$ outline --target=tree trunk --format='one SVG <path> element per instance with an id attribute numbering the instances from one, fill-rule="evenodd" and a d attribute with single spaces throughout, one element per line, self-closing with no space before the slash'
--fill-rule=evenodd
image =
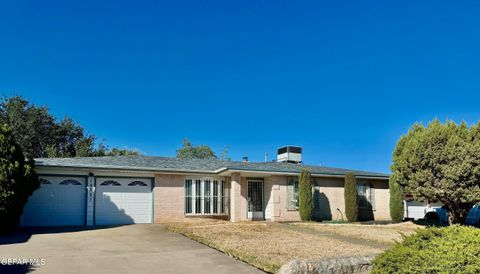
<path id="1" fill-rule="evenodd" d="M 449 209 L 447 208 L 448 215 L 448 219 L 449 225 L 457 224 L 461 224 L 461 225 L 465 224 L 465 221 L 467 216 L 470 209 L 470 207 L 466 209 L 464 208 L 459 208 Z"/>

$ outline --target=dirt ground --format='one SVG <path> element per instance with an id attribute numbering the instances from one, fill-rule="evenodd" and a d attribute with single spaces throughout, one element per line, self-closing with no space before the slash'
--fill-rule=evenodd
<path id="1" fill-rule="evenodd" d="M 245 222 L 233 223 L 224 221 L 204 220 L 193 220 L 186 222 L 170 224 L 168 229 L 182 234 L 246 262 L 268 272 L 275 272 L 284 264 L 294 259 L 305 259 L 328 258 L 344 256 L 377 254 L 388 248 L 393 241 L 401 238 L 399 231 L 406 234 L 412 233 L 416 229 L 410 225 L 389 227 L 374 225 L 326 225 L 318 223 L 307 223 L 283 224 L 268 222 Z"/>
<path id="2" fill-rule="evenodd" d="M 399 223 L 400 224 L 377 225 L 351 224 L 333 224 L 302 222 L 304 223 L 292 223 L 292 225 L 308 228 L 321 233 L 330 233 L 344 236 L 351 237 L 388 244 L 392 244 L 396 241 L 402 241 L 402 235 L 407 236 L 413 234 L 418 229 L 424 228 L 423 226 L 417 225 L 411 222 Z"/>

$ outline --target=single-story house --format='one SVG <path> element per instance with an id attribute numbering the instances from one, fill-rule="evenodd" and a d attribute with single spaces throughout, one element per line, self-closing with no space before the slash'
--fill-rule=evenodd
<path id="1" fill-rule="evenodd" d="M 176 221 L 200 216 L 226 219 L 232 221 L 257 220 L 286 221 L 296 221 L 300 219 L 298 209 L 298 177 L 303 167 L 310 170 L 314 185 L 314 217 L 321 220 L 345 219 L 344 212 L 344 178 L 346 173 L 352 172 L 356 175 L 358 186 L 360 217 L 364 219 L 390 220 L 389 201 L 388 174 L 306 165 L 288 162 L 240 162 L 211 159 L 187 159 L 140 156 L 113 156 L 107 157 L 49 158 L 36 159 L 36 170 L 41 180 L 41 187 L 33 193 L 25 207 L 21 220 L 21 226 L 107 225 L 141 223 L 158 223 Z"/>

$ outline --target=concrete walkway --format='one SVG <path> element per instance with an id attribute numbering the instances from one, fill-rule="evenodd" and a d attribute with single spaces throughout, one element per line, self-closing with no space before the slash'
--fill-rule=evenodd
<path id="1" fill-rule="evenodd" d="M 230 273 L 264 273 L 259 270 L 239 261 L 235 260 L 224 254 L 177 234 L 167 231 L 164 225 L 128 225 L 130 226 L 87 228 L 67 228 L 45 229 L 26 231 L 8 237 L 0 236 L 0 273 L 101 273 Z M 44 265 L 34 267 L 5 265 L 6 260 L 14 258 L 19 259 L 33 259 L 44 260 Z"/>

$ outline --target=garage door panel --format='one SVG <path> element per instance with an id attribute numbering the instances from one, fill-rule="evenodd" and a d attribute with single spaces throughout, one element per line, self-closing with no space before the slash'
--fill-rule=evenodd
<path id="1" fill-rule="evenodd" d="M 45 186 L 42 186 L 38 189 L 29 197 L 28 202 L 25 206 L 24 211 L 24 212 L 29 213 L 43 214 L 41 213 L 45 211 L 49 212 L 53 210 L 55 205 L 52 202 L 54 195 L 50 195 L 52 190 L 48 189 L 47 190 Z"/>
<path id="2" fill-rule="evenodd" d="M 142 194 L 151 193 L 151 188 L 149 187 L 144 187 L 132 186 L 128 186 L 124 188 L 125 189 L 129 191 L 127 192 L 123 192 L 129 195 Z"/>
<path id="3" fill-rule="evenodd" d="M 77 177 L 72 178 L 68 177 L 40 176 L 41 183 L 40 188 L 35 191 L 29 199 L 24 209 L 24 212 L 21 218 L 21 226 L 60 226 L 81 225 L 85 224 L 86 183 L 85 178 Z M 66 184 L 61 183 L 66 181 L 73 182 Z"/>
<path id="4" fill-rule="evenodd" d="M 123 199 L 123 194 L 120 192 L 113 192 L 109 191 L 107 192 L 97 193 L 97 195 L 101 195 L 101 199 L 99 202 L 103 205 L 109 205 L 113 203 L 115 204 L 121 202 Z"/>
<path id="5" fill-rule="evenodd" d="M 151 193 L 151 192 L 147 193 L 124 193 L 123 195 L 123 199 L 129 199 L 127 200 L 131 203 L 142 203 L 146 200 L 144 199 L 150 199 Z"/>
<path id="6" fill-rule="evenodd" d="M 57 193 L 60 203 L 56 203 L 57 208 L 57 212 L 61 213 L 64 212 L 77 212 L 81 211 L 85 209 L 85 202 L 80 202 L 71 203 L 70 201 L 74 200 L 85 199 L 85 196 L 83 195 L 79 197 L 78 193 L 84 192 L 85 187 L 73 186 L 62 187 Z"/>
<path id="7" fill-rule="evenodd" d="M 95 211 L 95 216 L 96 224 L 102 225 L 119 224 L 144 223 L 151 223 L 152 217 L 152 201 L 151 184 L 150 180 L 130 178 L 123 178 L 119 179 L 111 178 L 103 178 L 97 181 L 97 189 Z"/>
<path id="8" fill-rule="evenodd" d="M 125 213 L 133 216 L 134 215 L 141 215 L 147 213 L 149 213 L 151 209 L 149 206 L 146 206 L 142 204 L 130 204 L 125 207 Z"/>

